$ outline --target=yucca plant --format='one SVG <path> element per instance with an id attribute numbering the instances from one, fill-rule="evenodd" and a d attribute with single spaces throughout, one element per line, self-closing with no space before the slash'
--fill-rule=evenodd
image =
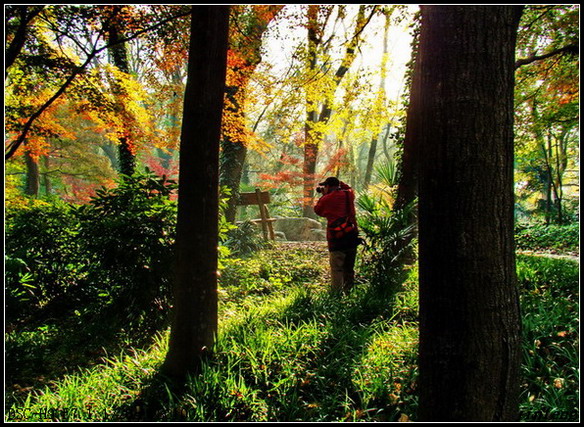
<path id="1" fill-rule="evenodd" d="M 396 184 L 396 170 L 392 162 L 376 167 L 378 182 L 370 192 L 360 195 L 356 202 L 361 211 L 358 220 L 360 229 L 366 242 L 362 254 L 360 266 L 361 273 L 375 286 L 382 286 L 387 282 L 387 278 L 395 275 L 399 270 L 404 256 L 414 243 L 415 226 L 410 220 L 412 211 L 415 207 L 415 202 L 409 204 L 403 209 L 392 209 Z"/>
<path id="2" fill-rule="evenodd" d="M 415 228 L 414 224 L 409 224 L 405 221 L 409 214 L 407 212 L 411 207 L 410 205 L 406 210 L 392 211 L 375 210 L 369 212 L 359 220 L 360 229 L 364 234 L 366 243 L 363 250 L 361 264 L 361 270 L 366 275 L 373 285 L 381 285 L 399 269 L 402 257 L 414 243 L 413 239 Z"/>

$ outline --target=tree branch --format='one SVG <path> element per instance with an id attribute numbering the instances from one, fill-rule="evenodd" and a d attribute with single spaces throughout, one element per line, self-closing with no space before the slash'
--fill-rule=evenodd
<path id="1" fill-rule="evenodd" d="M 45 6 L 31 6 L 29 11 L 29 6 L 20 6 L 20 21 L 18 27 L 10 44 L 5 53 L 5 77 L 7 74 L 7 70 L 13 63 L 25 44 L 28 24 L 43 10 Z"/>
<path id="2" fill-rule="evenodd" d="M 553 56 L 566 54 L 571 55 L 579 55 L 579 43 L 573 43 L 571 44 L 554 50 L 542 55 L 536 55 L 535 53 L 530 56 L 526 58 L 518 59 L 515 64 L 515 70 L 524 65 L 527 65 L 540 60 L 546 59 Z"/>
<path id="3" fill-rule="evenodd" d="M 73 72 L 53 96 L 46 101 L 36 112 L 31 115 L 25 124 L 19 136 L 8 144 L 5 154 L 5 160 L 10 159 L 15 153 L 25 140 L 27 135 L 36 119 L 57 99 L 63 94 L 77 76 L 82 73 L 89 63 L 101 52 L 113 46 L 129 41 L 170 21 L 177 18 L 189 15 L 192 12 L 190 11 L 182 13 L 163 20 L 151 26 L 136 32 L 130 36 L 119 38 L 116 42 L 104 45 L 100 48 L 95 48 L 88 56 L 82 65 L 74 68 Z"/>

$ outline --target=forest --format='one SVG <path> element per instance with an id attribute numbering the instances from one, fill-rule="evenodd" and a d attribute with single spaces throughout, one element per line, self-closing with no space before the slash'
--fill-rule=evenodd
<path id="1" fill-rule="evenodd" d="M 579 5 L 178 5 L 5 5 L 5 281 L 5 422 L 42 421 L 84 422 L 165 421 L 214 422 L 579 421 Z M 326 219 L 316 215 L 317 185 L 327 177 L 337 177 L 354 190 L 357 223 L 362 241 L 357 250 L 355 286 L 343 295 L 332 291 Z"/>

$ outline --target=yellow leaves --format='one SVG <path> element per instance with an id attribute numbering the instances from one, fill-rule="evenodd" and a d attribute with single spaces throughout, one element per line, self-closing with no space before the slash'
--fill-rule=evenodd
<path id="1" fill-rule="evenodd" d="M 79 106 L 84 116 L 93 121 L 95 130 L 114 143 L 119 143 L 120 139 L 124 139 L 130 146 L 135 153 L 140 145 L 153 139 L 155 133 L 154 124 L 154 117 L 148 106 L 149 96 L 141 83 L 131 75 L 122 72 L 109 64 L 104 67 L 97 68 L 86 74 L 82 80 L 78 82 L 75 88 L 79 94 L 87 93 L 88 97 L 80 100 Z"/>
<path id="2" fill-rule="evenodd" d="M 35 162 L 40 157 L 49 153 L 51 139 L 56 137 L 63 138 L 70 138 L 74 133 L 58 116 L 59 112 L 65 103 L 64 99 L 57 99 L 41 114 L 33 124 L 25 143 L 26 150 Z M 38 110 L 40 107 L 53 93 L 51 88 L 38 84 L 35 92 L 28 92 L 20 94 L 16 94 L 11 90 L 7 90 L 5 100 L 7 108 L 12 112 L 7 117 L 5 131 L 12 137 L 20 133 L 23 127 L 27 122 L 29 118 L 28 112 Z M 22 154 L 22 150 L 18 153 Z"/>
<path id="3" fill-rule="evenodd" d="M 249 128 L 246 115 L 250 105 L 254 100 L 249 97 L 248 87 L 251 75 L 256 66 L 249 65 L 239 52 L 232 49 L 228 51 L 228 66 L 226 78 L 227 94 L 224 100 L 224 104 L 222 122 L 222 135 L 223 139 L 235 144 L 241 144 L 260 153 L 266 153 L 272 146 L 261 138 Z"/>

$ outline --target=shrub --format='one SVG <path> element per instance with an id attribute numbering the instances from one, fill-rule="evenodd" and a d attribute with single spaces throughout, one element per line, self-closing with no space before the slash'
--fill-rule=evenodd
<path id="1" fill-rule="evenodd" d="M 230 250 L 233 255 L 238 256 L 247 256 L 261 249 L 266 248 L 270 245 L 261 235 L 257 227 L 250 221 L 243 221 L 227 231 L 225 240 L 223 242 Z"/>
<path id="2" fill-rule="evenodd" d="M 111 313 L 123 316 L 124 322 L 149 328 L 166 317 L 164 313 L 170 296 L 169 281 L 172 276 L 174 233 L 176 220 L 176 203 L 168 198 L 177 185 L 164 177 L 160 178 L 147 171 L 146 173 L 123 177 L 114 189 L 100 189 L 88 205 L 76 206 L 59 202 L 13 211 L 7 219 L 6 236 L 6 253 L 10 260 L 11 271 L 7 276 L 7 293 L 10 297 L 9 312 L 14 318 L 25 314 L 16 310 L 28 297 L 27 312 L 49 304 L 62 316 L 64 309 L 82 314 Z M 22 293 L 24 273 L 30 274 L 26 281 L 35 291 Z"/>
<path id="3" fill-rule="evenodd" d="M 366 244 L 363 249 L 360 265 L 360 270 L 363 275 L 375 287 L 383 287 L 387 282 L 387 277 L 394 277 L 402 268 L 403 260 L 414 243 L 415 226 L 407 222 L 415 205 L 411 205 L 402 210 L 396 210 L 392 211 L 389 204 L 381 198 L 376 199 L 366 194 L 358 198 L 358 204 L 365 214 L 358 217 L 360 230 L 364 235 Z"/>
<path id="4" fill-rule="evenodd" d="M 577 223 L 566 225 L 558 225 L 532 224 L 520 223 L 516 226 L 515 235 L 517 247 L 524 250 L 543 250 L 566 251 L 578 251 L 579 247 L 579 224 Z"/>
<path id="5" fill-rule="evenodd" d="M 66 204 L 57 202 L 52 204 L 38 204 L 31 207 L 25 206 L 20 209 L 12 209 L 6 219 L 6 271 L 7 315 L 8 319 L 25 316 L 52 300 L 60 299 L 75 286 L 83 275 L 83 262 L 79 253 L 81 249 L 77 237 L 80 227 L 75 208 Z M 28 289 L 23 294 L 22 284 L 26 274 Z"/>
<path id="6" fill-rule="evenodd" d="M 124 177 L 114 189 L 101 189 L 90 203 L 80 209 L 80 230 L 78 238 L 83 245 L 88 260 L 86 286 L 91 298 L 97 297 L 115 313 L 122 313 L 130 323 L 139 323 L 146 319 L 158 324 L 169 304 L 170 292 L 170 281 L 172 277 L 174 254 L 173 246 L 175 234 L 177 205 L 168 197 L 176 188 L 176 182 L 147 173 Z"/>

